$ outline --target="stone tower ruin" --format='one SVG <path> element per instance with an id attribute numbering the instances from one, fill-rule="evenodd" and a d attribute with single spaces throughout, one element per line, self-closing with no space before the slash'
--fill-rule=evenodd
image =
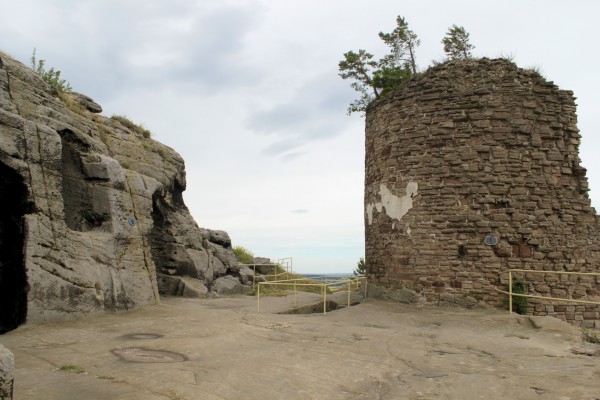
<path id="1" fill-rule="evenodd" d="M 502 58 L 450 62 L 434 67 L 387 98 L 376 102 L 368 109 L 366 119 L 365 210 L 366 260 L 369 280 L 388 287 L 399 285 L 415 290 L 434 302 L 444 293 L 469 295 L 495 305 L 501 305 L 505 296 L 494 289 L 505 290 L 508 269 L 559 271 L 600 272 L 600 219 L 590 204 L 586 171 L 580 164 L 578 149 L 580 141 L 573 92 L 560 89 L 534 71 L 521 69 Z M 600 301 L 600 278 L 523 273 L 516 276 L 525 281 L 530 294 Z M 530 300 L 528 312 L 539 315 L 549 314 L 580 325 L 600 327 L 598 306 Z"/>

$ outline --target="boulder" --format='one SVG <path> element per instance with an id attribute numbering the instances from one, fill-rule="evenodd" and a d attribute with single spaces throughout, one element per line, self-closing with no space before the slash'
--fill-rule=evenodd
<path id="1" fill-rule="evenodd" d="M 242 283 L 245 284 L 249 283 L 252 284 L 253 282 L 254 275 L 255 275 L 253 270 L 246 266 L 240 266 L 239 269 L 240 278 Z"/>
<path id="2" fill-rule="evenodd" d="M 261 257 L 253 257 L 252 263 L 257 274 L 261 274 L 265 275 L 268 274 L 272 274 L 275 272 L 275 268 L 277 264 L 272 262 L 269 258 Z"/>
<path id="3" fill-rule="evenodd" d="M 68 93 L 83 107 L 87 110 L 92 113 L 101 113 L 103 110 L 101 106 L 89 97 L 83 94 L 75 92 Z"/>
<path id="4" fill-rule="evenodd" d="M 459 307 L 463 308 L 476 309 L 480 309 L 487 308 L 487 306 L 473 297 L 466 295 L 461 294 L 441 293 L 439 299 L 438 305 L 445 306 Z"/>
<path id="5" fill-rule="evenodd" d="M 386 288 L 377 285 L 371 284 L 367 284 L 361 283 L 360 289 L 360 293 L 364 296 L 371 298 L 377 299 L 381 298 L 386 294 L 387 290 Z"/>
<path id="6" fill-rule="evenodd" d="M 157 274 L 159 289 L 161 295 L 181 296 L 185 297 L 199 298 L 208 297 L 208 290 L 202 281 L 192 277 L 168 275 L 164 274 Z"/>
<path id="7" fill-rule="evenodd" d="M 208 290 L 206 286 L 205 286 L 203 282 L 197 279 L 189 277 L 180 277 L 181 281 L 183 284 L 183 290 L 181 294 L 184 297 L 195 297 L 193 298 L 202 297 L 208 297 Z"/>
<path id="8" fill-rule="evenodd" d="M 209 230 L 209 241 L 218 245 L 225 248 L 230 248 L 231 246 L 231 240 L 227 232 L 220 230 Z"/>
<path id="9" fill-rule="evenodd" d="M 226 275 L 215 280 L 213 284 L 213 290 L 216 295 L 223 296 L 233 295 L 243 293 L 244 289 L 239 279 L 235 277 L 230 275 Z"/>
<path id="10" fill-rule="evenodd" d="M 0 344 L 0 400 L 13 400 L 14 371 L 14 357 L 12 353 L 6 348 Z"/>
<path id="11" fill-rule="evenodd" d="M 425 299 L 413 290 L 406 288 L 400 288 L 398 289 L 390 289 L 385 293 L 383 297 L 389 300 L 409 304 L 420 304 L 425 302 Z"/>

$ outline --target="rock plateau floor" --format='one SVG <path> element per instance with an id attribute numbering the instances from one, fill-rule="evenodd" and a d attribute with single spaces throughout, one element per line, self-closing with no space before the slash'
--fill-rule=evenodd
<path id="1" fill-rule="evenodd" d="M 496 310 L 469 310 L 431 306 L 418 306 L 370 299 L 356 306 L 323 314 L 293 315 L 276 313 L 289 309 L 293 296 L 262 298 L 260 314 L 256 310 L 256 297 L 241 296 L 228 298 L 208 299 L 166 298 L 161 305 L 144 307 L 127 313 L 114 313 L 72 321 L 24 326 L 0 337 L 0 342 L 14 353 L 16 362 L 15 399 L 157 400 L 238 399 L 556 399 L 566 400 L 600 399 L 600 358 L 576 354 L 595 351 L 594 345 L 582 343 L 579 329 L 550 317 L 530 318 Z M 298 301 L 306 303 L 315 300 L 306 293 Z"/>

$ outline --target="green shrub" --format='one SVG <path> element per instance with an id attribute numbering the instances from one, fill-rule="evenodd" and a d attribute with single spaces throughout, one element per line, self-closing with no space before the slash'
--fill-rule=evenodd
<path id="1" fill-rule="evenodd" d="M 519 314 L 523 315 L 527 314 L 527 309 L 528 301 L 527 297 L 513 296 L 512 301 L 512 305 L 513 311 Z M 519 280 L 513 280 L 512 287 L 512 294 L 527 294 L 527 285 L 525 281 Z M 505 305 L 508 310 L 509 307 L 509 302 L 508 297 L 505 301 Z M 510 285 L 506 284 L 506 291 L 510 291 L 508 286 Z"/>
<path id="2" fill-rule="evenodd" d="M 588 328 L 583 328 L 582 331 L 584 341 L 591 343 L 598 344 L 600 344 L 600 331 Z"/>
<path id="3" fill-rule="evenodd" d="M 58 368 L 59 371 L 75 373 L 77 374 L 81 374 L 86 373 L 85 369 L 82 368 L 78 366 L 70 364 L 66 364 L 61 366 Z"/>
<path id="4" fill-rule="evenodd" d="M 252 263 L 254 258 L 254 254 L 250 251 L 242 246 L 235 246 L 233 249 L 234 255 L 235 255 L 238 262 L 245 264 L 250 264 Z"/>
<path id="5" fill-rule="evenodd" d="M 34 47 L 33 52 L 31 59 L 31 66 L 34 71 L 41 76 L 42 80 L 43 80 L 58 91 L 59 93 L 64 92 L 70 92 L 71 88 L 70 83 L 63 79 L 60 79 L 61 71 L 55 70 L 53 66 L 48 70 L 45 69 L 45 65 L 46 61 L 42 59 L 38 60 L 36 58 L 36 50 Z"/>

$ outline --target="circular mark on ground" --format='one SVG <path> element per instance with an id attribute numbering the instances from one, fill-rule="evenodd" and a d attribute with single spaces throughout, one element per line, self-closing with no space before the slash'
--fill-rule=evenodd
<path id="1" fill-rule="evenodd" d="M 169 363 L 186 361 L 188 359 L 183 355 L 178 353 L 162 350 L 158 350 L 135 347 L 130 348 L 118 349 L 111 350 L 112 352 L 123 360 L 123 361 L 139 363 Z"/>
<path id="2" fill-rule="evenodd" d="M 162 337 L 164 336 L 160 334 L 150 333 L 130 333 L 132 334 L 127 334 L 120 337 L 122 339 L 130 340 L 147 339 L 157 339 Z"/>

